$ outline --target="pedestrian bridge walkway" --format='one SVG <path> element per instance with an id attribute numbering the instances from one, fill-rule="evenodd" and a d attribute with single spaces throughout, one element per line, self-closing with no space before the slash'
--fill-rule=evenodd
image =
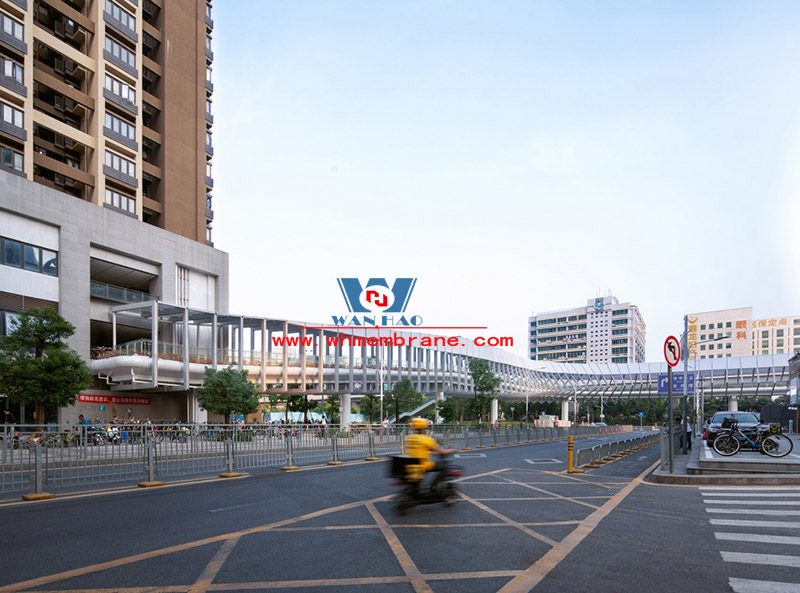
<path id="1" fill-rule="evenodd" d="M 492 371 L 503 379 L 498 394 L 499 398 L 556 401 L 601 398 L 614 400 L 657 396 L 659 375 L 667 372 L 667 363 L 587 364 L 532 361 L 495 347 L 474 345 L 469 338 L 460 338 L 458 346 L 442 345 L 443 339 L 433 346 L 408 346 L 431 334 L 382 328 L 347 328 L 276 319 L 220 314 L 155 301 L 118 306 L 111 310 L 113 347 L 96 352 L 90 368 L 115 391 L 184 391 L 201 386 L 206 368 L 231 366 L 248 370 L 248 375 L 264 393 L 373 395 L 405 378 L 411 380 L 417 390 L 428 396 L 473 396 L 474 390 L 469 371 L 469 361 L 474 358 L 489 360 Z M 688 371 L 696 373 L 696 388 L 705 395 L 733 397 L 784 395 L 789 389 L 789 354 L 693 360 L 688 362 Z M 132 333 L 132 328 L 144 337 L 118 344 L 117 333 Z M 404 345 L 387 344 L 388 333 L 404 338 Z M 274 347 L 293 341 L 285 338 L 296 338 L 297 346 Z"/>

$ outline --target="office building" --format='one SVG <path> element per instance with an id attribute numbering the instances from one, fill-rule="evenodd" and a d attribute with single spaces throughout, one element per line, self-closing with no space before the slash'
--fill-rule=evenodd
<path id="1" fill-rule="evenodd" d="M 618 298 L 610 295 L 589 299 L 584 307 L 533 314 L 529 319 L 529 359 L 534 360 L 544 360 L 583 363 L 624 363 L 643 362 L 645 356 L 646 326 L 637 306 L 629 303 L 619 303 Z"/>
<path id="2" fill-rule="evenodd" d="M 689 358 L 694 359 L 718 358 L 757 355 L 779 354 L 800 352 L 800 316 L 785 316 L 761 319 L 753 319 L 753 306 L 747 307 L 687 314 Z"/>

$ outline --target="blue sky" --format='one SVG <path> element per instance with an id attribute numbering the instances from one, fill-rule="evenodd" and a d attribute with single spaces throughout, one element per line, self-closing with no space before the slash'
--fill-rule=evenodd
<path id="1" fill-rule="evenodd" d="M 683 313 L 753 305 L 755 317 L 800 314 L 800 110 L 800 2 L 321 2 L 217 2 L 214 6 L 214 244 L 231 254 L 231 311 L 321 322 L 345 311 L 336 277 L 419 277 L 409 308 L 429 325 L 486 325 L 492 335 L 514 336 L 517 354 L 525 355 L 527 317 L 533 312 L 579 306 L 602 290 L 638 305 L 647 324 L 647 360 L 659 360 L 664 337 L 681 330 Z"/>

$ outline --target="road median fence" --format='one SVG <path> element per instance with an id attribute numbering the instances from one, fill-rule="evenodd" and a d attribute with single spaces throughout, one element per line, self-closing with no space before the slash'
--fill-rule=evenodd
<path id="1" fill-rule="evenodd" d="M 45 487 L 67 491 L 71 488 L 102 483 L 148 481 L 185 476 L 198 476 L 269 467 L 295 468 L 299 466 L 378 458 L 403 452 L 403 439 L 408 431 L 408 426 L 356 425 L 341 427 L 336 425 L 268 424 L 243 425 L 179 424 L 163 425 L 137 424 L 66 426 L 4 425 L 0 430 L 0 492 L 41 492 Z M 504 446 L 615 432 L 623 429 L 616 427 L 595 427 L 545 428 L 522 424 L 493 427 L 487 424 L 434 425 L 431 434 L 444 447 L 464 450 L 492 446 Z"/>
<path id="2" fill-rule="evenodd" d="M 574 455 L 574 463 L 575 467 L 595 468 L 614 460 L 628 452 L 658 442 L 661 438 L 661 432 L 653 432 L 653 433 L 638 437 L 633 437 L 616 440 L 586 448 L 575 450 Z"/>

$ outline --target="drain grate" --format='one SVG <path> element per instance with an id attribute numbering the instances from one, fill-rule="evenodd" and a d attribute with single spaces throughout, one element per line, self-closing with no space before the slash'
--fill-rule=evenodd
<path id="1" fill-rule="evenodd" d="M 608 493 L 615 494 L 621 491 L 625 486 L 623 485 L 615 485 L 608 488 Z"/>

